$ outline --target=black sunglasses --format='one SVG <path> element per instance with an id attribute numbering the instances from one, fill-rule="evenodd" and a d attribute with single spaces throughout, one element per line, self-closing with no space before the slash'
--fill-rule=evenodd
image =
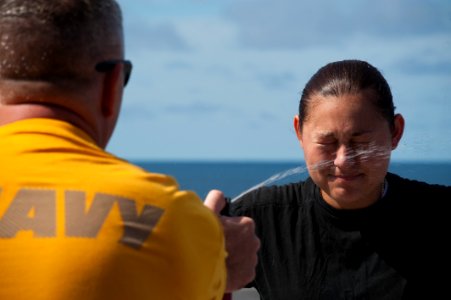
<path id="1" fill-rule="evenodd" d="M 124 86 L 126 86 L 130 78 L 131 73 L 132 69 L 132 65 L 131 61 L 127 60 L 117 59 L 119 60 L 110 60 L 104 61 L 97 63 L 95 67 L 96 71 L 104 73 L 109 72 L 118 64 L 123 64 L 124 66 Z"/>

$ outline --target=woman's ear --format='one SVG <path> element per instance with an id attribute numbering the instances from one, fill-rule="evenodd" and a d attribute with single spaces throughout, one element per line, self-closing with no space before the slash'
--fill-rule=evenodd
<path id="1" fill-rule="evenodd" d="M 301 126 L 301 121 L 299 115 L 297 115 L 294 117 L 294 121 L 293 124 L 296 134 L 297 137 L 302 147 L 302 134 L 300 124 Z"/>
<path id="2" fill-rule="evenodd" d="M 396 114 L 394 118 L 394 128 L 392 134 L 392 150 L 396 149 L 403 135 L 405 125 L 405 121 L 402 115 L 400 114 Z"/>

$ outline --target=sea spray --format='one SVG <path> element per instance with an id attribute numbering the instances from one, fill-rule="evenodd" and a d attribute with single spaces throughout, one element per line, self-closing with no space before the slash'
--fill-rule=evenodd
<path id="1" fill-rule="evenodd" d="M 231 202 L 233 202 L 237 200 L 237 199 L 250 192 L 261 187 L 270 185 L 276 182 L 286 178 L 286 177 L 295 175 L 296 174 L 301 174 L 307 171 L 307 167 L 298 166 L 273 175 L 267 179 L 243 192 L 237 196 L 232 199 Z"/>

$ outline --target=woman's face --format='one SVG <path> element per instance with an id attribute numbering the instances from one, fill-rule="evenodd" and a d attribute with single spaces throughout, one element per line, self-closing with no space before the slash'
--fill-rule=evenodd
<path id="1" fill-rule="evenodd" d="M 295 116 L 295 125 L 298 137 L 304 152 L 304 157 L 311 177 L 320 188 L 324 199 L 335 208 L 344 209 L 354 209 L 366 207 L 378 200 L 381 194 L 384 180 L 388 168 L 391 152 L 397 145 L 402 135 L 404 122 L 401 116 L 397 115 L 395 119 L 395 131 L 391 131 L 388 121 L 384 119 L 369 98 L 372 94 L 366 91 L 359 94 L 349 94 L 337 97 L 316 95 L 312 97 L 309 105 L 307 118 L 303 123 L 302 131 L 299 130 L 299 117 Z"/>

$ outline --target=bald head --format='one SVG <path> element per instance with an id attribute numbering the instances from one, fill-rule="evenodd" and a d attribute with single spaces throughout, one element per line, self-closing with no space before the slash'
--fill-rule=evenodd
<path id="1" fill-rule="evenodd" d="M 95 71 L 94 67 L 97 62 L 108 59 L 115 59 L 123 57 L 123 46 L 122 19 L 120 9 L 115 0 L 0 0 L 0 79 L 48 81 L 57 84 L 67 82 L 80 84 L 89 80 Z"/>
<path id="2" fill-rule="evenodd" d="M 100 62 L 123 59 L 124 53 L 121 10 L 115 0 L 0 0 L 0 126 L 20 120 L 32 118 L 53 118 L 69 122 L 87 132 L 100 146 L 105 147 L 114 129 L 120 110 L 126 64 L 113 64 L 108 69 L 95 67 Z"/>

